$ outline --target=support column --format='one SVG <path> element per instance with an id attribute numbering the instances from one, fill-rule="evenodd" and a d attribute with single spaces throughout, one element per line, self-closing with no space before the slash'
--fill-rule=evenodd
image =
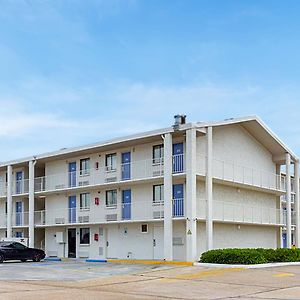
<path id="1" fill-rule="evenodd" d="M 34 171 L 35 161 L 29 161 L 29 247 L 34 247 L 35 241 L 34 222 Z"/>
<path id="2" fill-rule="evenodd" d="M 276 164 L 276 171 L 277 179 L 276 183 L 278 188 L 281 188 L 281 166 L 280 164 Z M 278 205 L 276 205 L 276 208 L 279 208 L 280 214 L 280 223 L 283 223 L 282 217 L 283 215 L 282 201 L 281 196 L 276 196 L 278 203 Z M 284 227 L 280 226 L 279 231 L 279 240 L 277 244 L 278 247 L 283 248 L 283 241 L 282 236 L 283 232 L 283 228 Z"/>
<path id="3" fill-rule="evenodd" d="M 207 150 L 206 157 L 206 249 L 209 250 L 213 249 L 213 229 L 212 208 L 212 196 L 213 198 L 212 191 L 213 187 L 212 176 L 212 127 L 208 127 L 206 137 L 207 141 L 206 150 Z"/>
<path id="4" fill-rule="evenodd" d="M 12 166 L 10 165 L 8 166 L 7 167 L 7 238 L 11 238 L 12 236 L 12 189 L 13 181 L 12 170 Z"/>
<path id="5" fill-rule="evenodd" d="M 191 261 L 193 262 L 199 259 L 197 256 L 197 229 L 196 206 L 197 202 L 196 195 L 196 130 L 197 129 L 193 128 L 186 131 L 186 197 L 185 201 L 186 205 L 186 218 L 187 216 L 186 225 L 186 253 L 187 261 Z"/>
<path id="6" fill-rule="evenodd" d="M 171 133 L 167 133 L 164 137 L 164 259 L 169 261 L 173 260 L 173 223 L 172 219 L 173 215 L 173 209 L 172 192 L 173 188 L 172 185 L 172 137 Z"/>
<path id="7" fill-rule="evenodd" d="M 298 249 L 300 245 L 300 224 L 299 199 L 299 160 L 296 160 L 294 164 L 294 169 L 295 187 L 295 201 L 294 205 L 295 205 L 296 223 L 296 230 L 295 234 L 296 246 Z"/>
<path id="8" fill-rule="evenodd" d="M 291 248 L 292 243 L 291 226 L 291 158 L 289 153 L 286 153 L 286 210 L 287 218 L 286 231 L 287 247 L 290 248 Z"/>

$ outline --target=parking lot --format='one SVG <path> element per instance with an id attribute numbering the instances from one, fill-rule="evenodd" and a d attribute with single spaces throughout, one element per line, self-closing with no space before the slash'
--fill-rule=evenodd
<path id="1" fill-rule="evenodd" d="M 167 265 L 124 264 L 110 263 L 87 263 L 83 261 L 71 261 L 57 262 L 26 263 L 12 262 L 0 264 L 0 299 L 73 299 L 186 299 L 300 299 L 300 266 L 291 266 L 262 269 L 252 269 L 234 268 L 230 269 Z"/>

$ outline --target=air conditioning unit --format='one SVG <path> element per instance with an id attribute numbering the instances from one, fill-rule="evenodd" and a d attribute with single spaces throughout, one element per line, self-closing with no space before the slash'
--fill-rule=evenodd
<path id="1" fill-rule="evenodd" d="M 153 218 L 156 219 L 160 219 L 164 218 L 164 211 L 153 211 Z"/>
<path id="2" fill-rule="evenodd" d="M 106 217 L 106 221 L 117 221 L 117 214 L 107 214 Z"/>
<path id="3" fill-rule="evenodd" d="M 78 218 L 78 222 L 81 223 L 88 223 L 89 221 L 89 216 L 79 216 Z"/>
<path id="4" fill-rule="evenodd" d="M 59 184 L 61 185 L 55 185 L 55 189 L 64 189 L 65 187 L 65 185 L 63 184 Z"/>
<path id="5" fill-rule="evenodd" d="M 55 224 L 65 224 L 65 219 L 63 218 L 55 218 Z"/>
<path id="6" fill-rule="evenodd" d="M 163 176 L 163 170 L 154 170 L 153 173 L 153 177 Z"/>
<path id="7" fill-rule="evenodd" d="M 118 181 L 117 180 L 117 177 L 115 176 L 113 177 L 108 177 L 105 179 L 107 183 L 114 182 Z"/>
<path id="8" fill-rule="evenodd" d="M 80 186 L 85 186 L 89 185 L 89 181 L 87 180 L 83 181 L 79 181 L 78 184 Z"/>

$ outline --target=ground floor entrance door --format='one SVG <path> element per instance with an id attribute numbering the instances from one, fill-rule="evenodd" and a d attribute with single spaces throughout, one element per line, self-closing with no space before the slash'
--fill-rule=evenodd
<path id="1" fill-rule="evenodd" d="M 76 258 L 76 230 L 75 228 L 72 228 L 68 229 L 68 258 Z"/>
<path id="2" fill-rule="evenodd" d="M 164 257 L 164 251 L 163 232 L 163 226 L 154 226 L 153 231 L 153 258 L 158 260 L 162 260 Z"/>

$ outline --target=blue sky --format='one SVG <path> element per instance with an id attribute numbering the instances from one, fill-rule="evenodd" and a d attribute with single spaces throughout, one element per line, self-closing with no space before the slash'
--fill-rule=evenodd
<path id="1" fill-rule="evenodd" d="M 299 156 L 300 152 L 299 123 L 300 87 L 300 34 L 299 1 L 185 1 L 99 0 L 95 1 L 61 0 L 0 0 L 0 114 L 1 118 L 0 135 L 1 140 L 0 157 L 2 161 L 57 149 L 99 141 L 118 136 L 168 126 L 173 122 L 173 115 L 179 112 L 187 113 L 188 121 L 217 120 L 231 117 L 258 114 Z"/>

